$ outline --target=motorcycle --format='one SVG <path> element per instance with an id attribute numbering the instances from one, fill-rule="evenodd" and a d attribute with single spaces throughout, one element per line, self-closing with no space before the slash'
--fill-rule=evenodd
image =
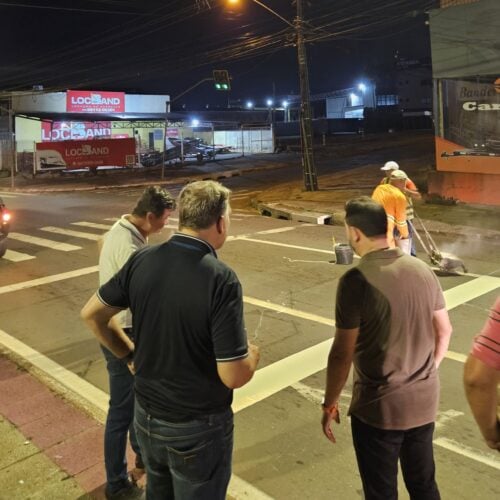
<path id="1" fill-rule="evenodd" d="M 3 202 L 2 198 L 0 198 L 0 258 L 3 257 L 6 252 L 7 248 L 7 238 L 9 231 L 10 225 L 11 215 Z"/>

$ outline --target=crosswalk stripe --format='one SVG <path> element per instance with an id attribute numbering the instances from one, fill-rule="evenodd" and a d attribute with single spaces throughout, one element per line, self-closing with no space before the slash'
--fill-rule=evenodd
<path id="1" fill-rule="evenodd" d="M 19 252 L 7 249 L 5 255 L 4 253 L 3 259 L 8 260 L 14 262 L 19 262 L 29 260 L 37 258 L 34 256 Z"/>
<path id="2" fill-rule="evenodd" d="M 54 250 L 65 251 L 72 251 L 82 249 L 78 246 L 38 237 L 27 235 L 21 233 L 11 232 L 9 235 L 9 239 L 20 241 L 33 244 L 39 246 L 46 247 Z"/>
<path id="3" fill-rule="evenodd" d="M 277 242 L 256 239 L 248 237 L 244 235 L 239 236 L 229 236 L 226 241 L 245 241 L 269 245 L 302 250 L 313 252 L 325 253 L 328 254 L 333 255 L 336 253 L 333 251 L 314 248 L 295 245 L 288 244 Z"/>
<path id="4" fill-rule="evenodd" d="M 91 222 L 82 221 L 80 222 L 74 222 L 70 224 L 77 226 L 86 227 L 97 229 L 102 229 L 108 231 L 112 226 L 113 225 L 95 223 Z"/>
<path id="5" fill-rule="evenodd" d="M 286 307 L 278 304 L 276 304 L 251 297 L 245 296 L 243 298 L 244 302 L 250 304 L 263 308 L 272 310 L 276 312 L 298 317 L 311 321 L 317 322 L 329 326 L 334 326 L 335 324 L 334 320 L 332 319 L 309 313 Z"/>
<path id="6" fill-rule="evenodd" d="M 69 279 L 76 278 L 93 273 L 98 272 L 98 266 L 96 265 L 85 268 L 53 275 L 13 284 L 10 285 L 0 286 L 0 295 L 10 293 L 35 287 L 49 284 Z"/>
<path id="7" fill-rule="evenodd" d="M 0 196 L 4 197 L 8 197 L 27 196 L 33 196 L 36 194 L 34 193 L 19 192 L 15 191 L 17 192 L 0 192 Z"/>
<path id="8" fill-rule="evenodd" d="M 284 227 L 267 230 L 259 231 L 253 234 L 256 235 L 263 235 L 279 233 L 292 231 L 296 229 L 297 227 L 295 226 L 293 227 Z"/>
<path id="9" fill-rule="evenodd" d="M 478 290 L 482 291 L 481 295 L 496 289 L 496 288 L 500 287 L 500 278 L 491 276 L 482 276 L 478 278 L 453 288 L 449 290 L 445 293 L 447 309 L 451 309 L 459 305 L 474 299 L 478 296 Z"/>
<path id="10" fill-rule="evenodd" d="M 102 235 L 70 230 L 65 229 L 51 226 L 45 226 L 47 227 L 40 228 L 40 230 L 56 234 L 60 234 L 73 237 L 97 241 L 102 237 Z"/>

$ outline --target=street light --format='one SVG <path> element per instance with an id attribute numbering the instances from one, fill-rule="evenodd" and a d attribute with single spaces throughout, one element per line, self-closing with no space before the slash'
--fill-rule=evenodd
<path id="1" fill-rule="evenodd" d="M 358 89 L 362 92 L 364 93 L 365 92 L 367 87 L 366 86 L 364 83 L 359 83 L 358 85 Z"/>
<path id="2" fill-rule="evenodd" d="M 195 118 L 191 120 L 191 126 L 195 128 L 199 126 L 200 122 L 198 119 Z"/>
<path id="3" fill-rule="evenodd" d="M 296 17 L 293 23 L 284 18 L 279 14 L 259 0 L 251 0 L 280 19 L 295 30 L 297 47 L 299 76 L 301 97 L 300 116 L 300 131 L 302 151 L 302 164 L 305 189 L 308 191 L 314 191 L 318 190 L 318 185 L 313 153 L 313 141 L 312 118 L 310 101 L 309 80 L 307 64 L 307 59 L 303 29 L 302 0 L 295 0 L 297 7 L 297 12 Z M 237 0 L 226 0 L 232 5 L 240 2 Z M 268 108 L 272 105 L 268 103 Z"/>
<path id="4" fill-rule="evenodd" d="M 246 106 L 248 109 L 252 109 L 254 104 L 253 103 L 252 101 L 247 101 Z"/>
<path id="5" fill-rule="evenodd" d="M 271 107 L 273 104 L 273 100 L 271 99 L 267 99 L 266 101 L 266 105 L 269 107 Z"/>

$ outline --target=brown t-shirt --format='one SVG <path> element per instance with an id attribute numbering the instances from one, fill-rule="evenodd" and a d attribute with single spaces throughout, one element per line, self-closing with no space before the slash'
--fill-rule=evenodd
<path id="1" fill-rule="evenodd" d="M 363 256 L 358 266 L 350 270 L 341 278 L 337 292 L 336 311 L 336 323 L 338 328 L 349 329 L 360 328 L 353 359 L 354 369 L 353 394 L 349 412 L 367 424 L 381 429 L 403 430 L 427 424 L 435 420 L 439 397 L 439 381 L 434 361 L 435 337 L 432 320 L 434 311 L 445 308 L 445 302 L 439 282 L 430 268 L 420 260 L 404 254 L 397 248 L 372 252 Z"/>

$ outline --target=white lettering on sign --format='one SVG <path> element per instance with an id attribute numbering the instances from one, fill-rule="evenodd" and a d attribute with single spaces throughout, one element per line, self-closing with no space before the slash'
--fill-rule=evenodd
<path id="1" fill-rule="evenodd" d="M 42 129 L 42 142 L 51 141 L 74 140 L 88 140 L 97 137 L 111 137 L 112 133 L 110 128 L 102 128 L 98 129 L 86 128 L 60 128 L 49 131 Z"/>
<path id="2" fill-rule="evenodd" d="M 486 86 L 474 88 L 469 88 L 464 86 L 460 90 L 460 98 L 471 98 L 490 97 L 495 95 L 495 89 L 491 86 Z"/>
<path id="3" fill-rule="evenodd" d="M 100 155 L 109 155 L 109 147 L 93 147 L 89 145 L 83 145 L 82 147 L 74 148 L 65 148 L 65 156 L 79 156 Z"/>
<path id="4" fill-rule="evenodd" d="M 469 102 L 465 102 L 463 105 L 463 109 L 466 111 L 500 111 L 500 103 L 479 103 L 475 101 L 471 101 Z"/>
<path id="5" fill-rule="evenodd" d="M 78 97 L 72 96 L 71 99 L 71 103 L 77 105 L 84 105 L 82 104 L 91 105 L 120 105 L 120 99 L 116 97 L 103 97 L 99 94 L 93 94 L 87 97 L 79 96 Z"/>

